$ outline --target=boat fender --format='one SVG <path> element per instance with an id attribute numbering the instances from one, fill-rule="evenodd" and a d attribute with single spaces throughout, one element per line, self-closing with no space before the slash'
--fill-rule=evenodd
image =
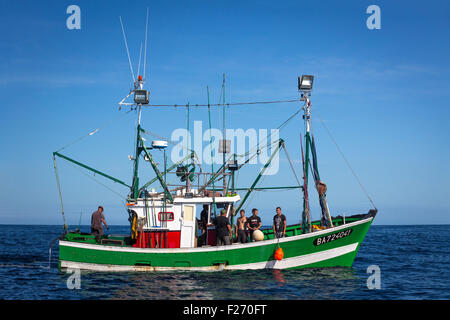
<path id="1" fill-rule="evenodd" d="M 283 252 L 282 248 L 279 248 L 275 251 L 274 256 L 276 260 L 282 260 L 284 256 L 284 252 Z"/>
<path id="2" fill-rule="evenodd" d="M 261 241 L 264 240 L 264 234 L 263 232 L 259 230 L 256 230 L 254 231 L 252 236 L 253 240 L 257 241 Z"/>

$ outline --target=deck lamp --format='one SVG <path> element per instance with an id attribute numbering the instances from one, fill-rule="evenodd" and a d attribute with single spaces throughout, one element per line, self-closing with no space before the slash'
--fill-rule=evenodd
<path id="1" fill-rule="evenodd" d="M 234 171 L 238 170 L 238 164 L 236 160 L 231 160 L 230 162 L 229 160 L 228 168 L 230 171 Z"/>
<path id="2" fill-rule="evenodd" d="M 152 142 L 152 148 L 157 149 L 163 149 L 167 148 L 168 144 L 167 141 L 161 141 L 155 140 L 153 141 Z"/>
<path id="3" fill-rule="evenodd" d="M 313 75 L 303 75 L 300 77 L 298 77 L 298 87 L 299 91 L 310 91 L 312 90 L 314 77 Z"/>

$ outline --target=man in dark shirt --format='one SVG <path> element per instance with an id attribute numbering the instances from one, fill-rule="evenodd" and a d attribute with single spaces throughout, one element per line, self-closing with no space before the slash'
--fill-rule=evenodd
<path id="1" fill-rule="evenodd" d="M 99 243 L 102 235 L 103 235 L 103 227 L 102 222 L 106 227 L 108 230 L 109 228 L 104 217 L 103 212 L 103 207 L 99 206 L 97 211 L 96 211 L 92 213 L 91 222 L 91 234 L 95 235 L 96 242 Z"/>
<path id="2" fill-rule="evenodd" d="M 205 233 L 207 229 L 208 219 L 209 205 L 205 204 L 203 206 L 203 210 L 202 210 L 200 215 L 201 225 L 201 229 L 205 231 Z"/>
<path id="3" fill-rule="evenodd" d="M 221 210 L 221 215 L 215 218 L 214 220 L 214 224 L 216 228 L 216 237 L 217 241 L 216 245 L 218 246 L 223 245 L 230 245 L 231 243 L 231 227 L 227 217 L 226 216 L 226 210 L 222 209 L 224 210 Z"/>
<path id="4" fill-rule="evenodd" d="M 205 204 L 203 205 L 203 209 L 200 214 L 200 224 L 201 234 L 199 238 L 199 244 L 197 245 L 201 246 L 206 245 L 207 229 L 208 221 L 209 205 Z"/>
<path id="5" fill-rule="evenodd" d="M 286 219 L 285 215 L 281 213 L 281 208 L 277 206 L 276 210 L 276 214 L 273 219 L 273 230 L 275 238 L 280 238 L 285 236 L 286 228 Z"/>
<path id="6" fill-rule="evenodd" d="M 250 237 L 251 241 L 253 241 L 253 236 L 252 238 L 253 233 L 255 230 L 259 230 L 261 226 L 261 220 L 259 216 L 258 215 L 258 211 L 255 207 L 253 210 L 252 208 L 252 216 L 247 219 L 247 223 Z"/>

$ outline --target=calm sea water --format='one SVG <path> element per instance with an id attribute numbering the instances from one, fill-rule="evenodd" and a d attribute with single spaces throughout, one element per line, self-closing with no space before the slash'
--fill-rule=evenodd
<path id="1" fill-rule="evenodd" d="M 53 246 L 51 260 L 49 260 L 49 243 L 62 232 L 61 226 L 22 226 L 0 225 L 0 299 L 28 300 L 57 299 L 229 299 L 253 300 L 266 299 L 450 299 L 450 225 L 404 226 L 372 226 L 369 231 L 362 245 L 352 268 L 341 268 L 294 270 L 231 271 L 206 273 L 191 272 L 145 273 L 111 273 L 81 272 L 81 289 L 68 289 L 67 282 L 70 275 L 57 270 L 57 244 Z M 367 280 L 370 275 L 366 271 L 372 264 L 380 267 L 381 288 L 369 290 L 367 286 Z M 124 234 L 128 232 L 128 227 L 111 226 L 110 233 L 117 234 Z M 87 227 L 82 227 L 82 231 L 87 231 Z"/>

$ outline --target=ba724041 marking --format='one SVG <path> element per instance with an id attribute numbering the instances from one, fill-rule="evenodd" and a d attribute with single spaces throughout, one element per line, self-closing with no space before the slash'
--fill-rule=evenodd
<path id="1" fill-rule="evenodd" d="M 316 238 L 313 242 L 314 245 L 317 246 L 336 240 L 349 236 L 352 232 L 352 228 L 347 230 L 336 233 L 331 234 L 323 237 Z"/>

